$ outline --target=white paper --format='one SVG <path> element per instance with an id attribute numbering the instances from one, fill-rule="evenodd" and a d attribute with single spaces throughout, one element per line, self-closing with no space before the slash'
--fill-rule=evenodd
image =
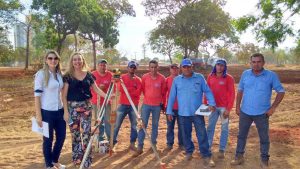
<path id="1" fill-rule="evenodd" d="M 209 110 L 207 105 L 203 104 L 202 103 L 195 113 L 196 115 L 209 116 L 211 113 L 211 111 Z"/>
<path id="2" fill-rule="evenodd" d="M 48 123 L 43 121 L 42 123 L 42 127 L 39 127 L 39 126 L 35 117 L 32 117 L 32 131 L 44 136 L 48 138 L 49 138 L 49 127 Z"/>

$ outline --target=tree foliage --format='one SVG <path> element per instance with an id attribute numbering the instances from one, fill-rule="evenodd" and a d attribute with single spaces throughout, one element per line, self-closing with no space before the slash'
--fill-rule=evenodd
<path id="1" fill-rule="evenodd" d="M 0 0 L 0 22 L 1 26 L 0 27 L 4 25 L 8 25 L 13 23 L 16 19 L 17 13 L 21 11 L 23 8 L 19 0 Z"/>
<path id="2" fill-rule="evenodd" d="M 193 51 L 198 58 L 199 50 L 199 46 L 203 45 L 207 45 L 207 41 L 212 41 L 221 37 L 230 37 L 234 33 L 230 23 L 230 19 L 229 15 L 225 13 L 219 5 L 208 0 L 202 0 L 202 1 L 190 4 L 187 5 L 181 8 L 179 12 L 175 14 L 175 17 L 169 16 L 165 19 L 161 21 L 159 27 L 162 31 L 168 37 L 172 37 L 177 45 L 181 47 L 184 51 L 185 56 L 189 56 Z"/>
<path id="3" fill-rule="evenodd" d="M 116 28 L 117 23 L 112 12 L 107 10 L 103 10 L 97 3 L 95 0 L 86 0 L 82 3 L 86 5 L 81 5 L 80 9 L 80 13 L 81 21 L 79 25 L 80 36 L 91 41 L 93 45 L 93 51 L 94 69 L 96 69 L 96 42 L 101 41 L 105 48 L 106 47 L 114 47 L 118 42 L 118 36 L 119 34 L 117 29 Z"/>
<path id="4" fill-rule="evenodd" d="M 249 63 L 250 57 L 253 53 L 256 53 L 260 51 L 258 46 L 256 46 L 252 43 L 247 43 L 245 44 L 240 44 L 237 48 L 236 56 L 240 64 L 241 63 L 245 64 Z"/>
<path id="5" fill-rule="evenodd" d="M 237 19 L 233 22 L 238 31 L 243 31 L 252 26 L 255 33 L 256 33 L 256 38 L 260 41 L 264 41 L 265 45 L 270 46 L 273 50 L 277 47 L 279 43 L 283 42 L 287 36 L 291 35 L 295 35 L 298 30 L 293 30 L 294 21 L 292 18 L 299 14 L 300 8 L 300 1 L 296 0 L 260 0 L 257 6 L 258 9 L 256 13 L 259 15 L 247 15 L 243 17 Z"/>
<path id="6" fill-rule="evenodd" d="M 148 41 L 148 42 L 150 45 L 152 50 L 157 53 L 160 53 L 169 57 L 170 63 L 174 63 L 173 62 L 172 58 L 177 51 L 179 51 L 179 47 L 177 46 L 176 45 L 173 39 L 166 36 L 160 33 L 160 31 L 156 29 L 155 29 L 151 31 L 150 34 Z"/>
<path id="7" fill-rule="evenodd" d="M 71 0 L 73 1 L 67 0 L 54 1 L 42 0 L 33 0 L 32 5 L 32 9 L 44 11 L 46 12 L 50 22 L 52 22 L 52 24 L 48 24 L 54 26 L 55 29 L 57 34 L 57 49 L 58 53 L 60 53 L 63 42 L 69 34 L 74 34 L 78 28 L 80 21 L 80 16 L 77 14 L 80 12 L 79 9 L 80 5 L 79 0 Z"/>

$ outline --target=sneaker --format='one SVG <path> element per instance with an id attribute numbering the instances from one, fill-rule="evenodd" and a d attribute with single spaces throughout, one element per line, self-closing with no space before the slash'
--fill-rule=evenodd
<path id="1" fill-rule="evenodd" d="M 190 161 L 192 158 L 192 154 L 186 154 L 185 159 L 186 161 Z"/>
<path id="2" fill-rule="evenodd" d="M 225 158 L 225 154 L 224 150 L 219 150 L 217 157 L 220 159 L 224 159 Z"/>
<path id="3" fill-rule="evenodd" d="M 53 163 L 55 162 L 51 163 L 58 169 L 65 169 L 66 167 L 66 166 L 59 163 Z"/>
<path id="4" fill-rule="evenodd" d="M 137 147 L 136 147 L 135 143 L 130 143 L 129 148 L 129 149 L 133 151 L 137 151 Z"/>
<path id="5" fill-rule="evenodd" d="M 262 160 L 260 164 L 261 168 L 266 169 L 264 168 L 269 168 L 269 161 L 264 161 Z"/>
<path id="6" fill-rule="evenodd" d="M 244 157 L 241 155 L 238 156 L 233 159 L 235 160 L 232 160 L 230 164 L 233 165 L 240 165 L 244 163 Z"/>
<path id="7" fill-rule="evenodd" d="M 142 148 L 138 148 L 136 152 L 135 150 L 135 154 L 134 152 L 133 157 L 137 157 L 143 153 L 143 149 Z"/>

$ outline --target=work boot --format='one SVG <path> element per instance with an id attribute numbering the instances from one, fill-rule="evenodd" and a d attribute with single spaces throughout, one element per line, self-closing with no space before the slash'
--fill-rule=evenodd
<path id="1" fill-rule="evenodd" d="M 239 155 L 235 157 L 234 160 L 232 160 L 230 164 L 233 165 L 240 165 L 244 163 L 244 159 L 243 155 Z"/>
<path id="2" fill-rule="evenodd" d="M 134 152 L 133 157 L 137 157 L 143 153 L 143 149 L 141 148 L 137 148 L 137 152 L 136 150 L 135 153 Z"/>
<path id="3" fill-rule="evenodd" d="M 208 165 L 210 167 L 215 167 L 216 166 L 215 163 L 211 157 L 207 157 L 203 159 L 204 165 L 207 166 Z"/>
<path id="4" fill-rule="evenodd" d="M 169 151 L 173 149 L 173 146 L 171 145 L 167 145 L 167 146 L 166 150 Z"/>
<path id="5" fill-rule="evenodd" d="M 186 161 L 190 161 L 192 158 L 192 154 L 188 153 L 187 155 L 186 153 L 185 159 Z"/>
<path id="6" fill-rule="evenodd" d="M 136 147 L 135 143 L 130 143 L 129 148 L 129 149 L 133 151 L 137 151 L 137 147 Z"/>
<path id="7" fill-rule="evenodd" d="M 217 157 L 220 159 L 224 159 L 225 158 L 225 154 L 224 150 L 219 150 Z"/>
<path id="8" fill-rule="evenodd" d="M 260 165 L 262 169 L 266 169 L 269 168 L 269 162 L 267 159 L 266 161 L 262 160 L 260 164 Z"/>
<path id="9" fill-rule="evenodd" d="M 181 151 L 185 151 L 185 146 L 184 145 L 180 145 L 179 148 Z"/>

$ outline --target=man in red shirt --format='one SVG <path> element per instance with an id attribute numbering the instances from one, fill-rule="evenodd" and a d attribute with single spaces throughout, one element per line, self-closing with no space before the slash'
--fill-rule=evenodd
<path id="1" fill-rule="evenodd" d="M 118 108 L 117 114 L 116 125 L 114 131 L 114 144 L 118 143 L 117 142 L 117 138 L 119 130 L 126 115 L 128 114 L 131 125 L 130 144 L 129 148 L 132 150 L 136 151 L 136 147 L 135 144 L 137 137 L 137 122 L 135 113 L 125 93 L 123 88 L 119 85 L 120 91 L 120 100 L 119 102 L 120 104 Z M 135 75 L 138 65 L 135 61 L 130 61 L 127 68 L 128 72 L 129 73 L 123 74 L 122 74 L 120 78 L 122 79 L 134 104 L 137 108 L 139 103 L 140 97 L 142 90 L 142 85 L 141 78 Z"/>
<path id="2" fill-rule="evenodd" d="M 93 71 L 92 73 L 95 79 L 95 82 L 98 87 L 106 93 L 108 89 L 111 82 L 113 76 L 112 72 L 108 71 L 107 68 L 107 64 L 108 62 L 104 59 L 102 59 L 98 61 L 97 70 Z M 110 137 L 110 131 L 109 114 L 111 110 L 111 103 L 110 100 L 105 108 L 105 112 L 104 119 L 100 125 L 99 128 L 99 136 L 98 140 L 99 142 L 105 140 L 105 134 L 108 141 Z M 97 120 L 98 114 L 97 114 L 104 101 L 104 97 L 100 97 L 100 101 L 97 101 L 97 94 L 93 89 L 92 92 L 92 100 L 91 100 L 93 108 L 93 115 L 95 119 L 96 120 Z M 101 103 L 99 104 L 101 105 L 97 105 L 97 102 Z"/>
<path id="3" fill-rule="evenodd" d="M 214 96 L 216 103 L 216 111 L 211 113 L 209 117 L 208 125 L 207 130 L 208 139 L 210 150 L 212 145 L 215 127 L 219 117 L 220 117 L 221 121 L 221 132 L 218 158 L 223 159 L 225 156 L 225 152 L 227 144 L 229 129 L 229 115 L 234 103 L 235 97 L 235 93 L 234 80 L 231 75 L 227 73 L 227 65 L 226 60 L 222 59 L 217 60 L 212 72 L 208 77 L 207 82 Z"/>
<path id="4" fill-rule="evenodd" d="M 170 116 L 167 116 L 167 132 L 166 136 L 167 140 L 167 149 L 170 150 L 173 148 L 174 140 L 174 128 L 176 119 L 177 119 L 178 131 L 178 140 L 179 148 L 183 150 L 184 150 L 184 147 L 182 135 L 182 130 L 179 124 L 178 117 L 178 106 L 177 99 L 172 109 L 174 115 Z M 175 63 L 170 65 L 170 77 L 169 75 L 166 79 L 166 97 L 165 106 L 166 108 L 167 102 L 174 78 L 179 75 L 179 68 L 178 64 Z"/>
<path id="5" fill-rule="evenodd" d="M 161 108 L 162 103 L 165 96 L 165 78 L 162 74 L 158 73 L 158 62 L 155 60 L 151 60 L 149 63 L 149 68 L 150 72 L 143 75 L 142 80 L 142 89 L 144 97 L 144 99 L 142 107 L 141 117 L 144 124 L 145 128 L 147 128 L 148 122 L 150 115 L 151 112 L 152 114 L 152 124 L 151 141 L 156 149 L 156 145 L 157 141 L 156 141 L 158 134 L 158 127 Z M 142 154 L 143 150 L 145 135 L 144 131 L 141 128 L 138 132 L 138 149 L 135 155 L 133 156 L 137 156 L 141 154 Z"/>

